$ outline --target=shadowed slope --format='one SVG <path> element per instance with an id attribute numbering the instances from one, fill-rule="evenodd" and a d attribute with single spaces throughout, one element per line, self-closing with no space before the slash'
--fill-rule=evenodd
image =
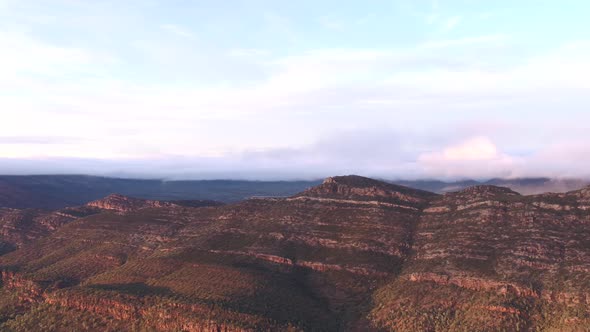
<path id="1" fill-rule="evenodd" d="M 396 330 L 476 330 L 485 331 L 512 330 L 542 330 L 583 331 L 590 323 L 590 226 L 590 209 L 588 189 L 562 194 L 546 194 L 534 196 L 522 196 L 508 189 L 491 186 L 477 186 L 454 193 L 446 194 L 432 201 L 421 217 L 416 230 L 412 257 L 404 266 L 401 276 L 375 294 L 376 307 L 371 314 L 379 326 Z"/>

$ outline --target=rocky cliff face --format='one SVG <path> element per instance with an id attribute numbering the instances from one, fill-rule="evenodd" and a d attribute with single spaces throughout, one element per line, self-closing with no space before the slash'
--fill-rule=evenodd
<path id="1" fill-rule="evenodd" d="M 225 205 L 220 202 L 208 200 L 187 200 L 163 201 L 140 199 L 117 194 L 112 194 L 104 198 L 87 203 L 85 206 L 97 209 L 115 211 L 121 213 L 136 211 L 143 209 L 154 208 L 204 207 L 211 206 L 220 206 Z"/>
<path id="2" fill-rule="evenodd" d="M 590 273 L 590 255 L 588 239 L 590 235 L 590 215 L 586 207 L 587 189 L 563 194 L 546 194 L 534 196 L 522 196 L 508 189 L 489 186 L 478 186 L 454 193 L 443 195 L 433 200 L 421 216 L 416 229 L 412 255 L 406 263 L 399 278 L 379 291 L 376 297 L 380 305 L 373 311 L 374 319 L 385 327 L 408 329 L 431 329 L 450 330 L 462 328 L 494 331 L 499 330 L 584 330 L 584 326 L 589 326 Z M 429 314 L 428 319 L 419 316 L 418 311 L 427 306 Z M 428 290 L 428 295 L 418 295 L 408 290 Z"/>
<path id="3" fill-rule="evenodd" d="M 121 212 L 126 212 L 138 210 L 148 208 L 154 208 L 173 207 L 179 205 L 169 202 L 157 201 L 133 198 L 117 194 L 111 194 L 105 198 L 87 203 L 86 206 L 107 210 L 111 210 Z"/>
<path id="4" fill-rule="evenodd" d="M 325 199 L 347 200 L 356 202 L 359 201 L 364 201 L 393 204 L 410 209 L 418 209 L 428 202 L 429 199 L 435 196 L 434 194 L 427 192 L 387 183 L 371 179 L 358 176 L 341 176 L 327 178 L 321 185 L 311 188 L 296 196 L 301 197 Z"/>
<path id="5" fill-rule="evenodd" d="M 4 284 L 0 299 L 0 316 L 4 300 L 24 315 L 15 318 L 3 315 L 7 327 L 28 326 L 39 320 L 74 317 L 82 309 L 101 326 L 112 325 L 124 329 L 207 331 L 212 330 L 392 330 L 396 331 L 515 330 L 529 331 L 544 330 L 583 331 L 590 323 L 590 188 L 563 194 L 524 196 L 503 187 L 477 186 L 442 196 L 355 176 L 330 178 L 320 185 L 288 198 L 258 198 L 231 205 L 200 208 L 114 196 L 87 205 L 97 212 L 63 224 L 50 234 L 0 258 Z"/>

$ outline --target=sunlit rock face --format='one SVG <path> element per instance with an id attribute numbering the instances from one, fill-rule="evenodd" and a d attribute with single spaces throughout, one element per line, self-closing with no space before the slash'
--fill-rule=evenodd
<path id="1" fill-rule="evenodd" d="M 101 331 L 110 326 L 119 330 L 254 331 L 263 330 L 392 331 L 501 330 L 582 330 L 590 324 L 590 208 L 588 188 L 563 194 L 524 196 L 504 187 L 480 186 L 440 195 L 356 176 L 328 178 L 321 184 L 289 198 L 257 198 L 230 205 L 151 201 L 113 195 L 85 206 L 38 215 L 16 210 L 4 210 L 5 240 L 9 241 L 15 224 L 33 224 L 45 229 L 11 252 L 0 256 L 4 290 L 0 299 L 23 315 L 2 317 L 5 328 L 26 328 L 59 320 L 75 331 L 90 326 Z"/>
<path id="2" fill-rule="evenodd" d="M 118 211 L 121 212 L 127 212 L 147 208 L 173 207 L 178 205 L 174 204 L 174 203 L 158 201 L 133 198 L 117 194 L 113 194 L 108 196 L 103 199 L 98 200 L 87 203 L 87 206 L 94 207 L 101 209 Z"/>
<path id="3" fill-rule="evenodd" d="M 364 202 L 383 203 L 408 209 L 418 210 L 424 206 L 435 194 L 402 186 L 392 184 L 358 176 L 341 176 L 327 178 L 323 183 L 318 186 L 309 189 L 296 196 L 321 199 L 347 200 L 355 202 Z"/>

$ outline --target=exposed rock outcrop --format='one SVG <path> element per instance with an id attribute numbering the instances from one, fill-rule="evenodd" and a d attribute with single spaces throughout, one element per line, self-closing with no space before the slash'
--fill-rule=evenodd
<path id="1" fill-rule="evenodd" d="M 312 197 L 330 199 L 335 199 L 357 201 L 366 201 L 383 202 L 416 208 L 420 208 L 436 195 L 431 193 L 367 178 L 358 176 L 351 175 L 327 178 L 321 185 L 309 189 L 296 196 L 303 197 Z"/>
<path id="2" fill-rule="evenodd" d="M 102 199 L 90 202 L 86 204 L 88 206 L 106 210 L 112 210 L 120 212 L 125 212 L 134 211 L 147 208 L 175 207 L 180 205 L 172 203 L 159 201 L 140 199 L 125 196 L 117 194 L 112 194 Z"/>

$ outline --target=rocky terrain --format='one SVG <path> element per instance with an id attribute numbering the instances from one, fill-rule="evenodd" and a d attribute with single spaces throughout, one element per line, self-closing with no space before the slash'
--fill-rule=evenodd
<path id="1" fill-rule="evenodd" d="M 3 285 L 0 289 L 0 329 L 8 331 L 46 330 L 51 331 L 91 330 L 132 331 L 456 331 L 587 331 L 590 321 L 590 188 L 559 194 L 524 196 L 507 188 L 481 185 L 441 195 L 356 176 L 327 178 L 324 182 L 290 197 L 252 199 L 226 205 L 203 202 L 166 202 L 113 195 L 80 207 L 55 211 L 0 209 L 4 250 L 0 258 Z"/>
<path id="2" fill-rule="evenodd" d="M 372 318 L 384 327 L 392 329 L 427 330 L 502 330 L 585 331 L 590 325 L 590 218 L 588 203 L 590 188 L 563 194 L 548 194 L 533 196 L 522 196 L 508 189 L 491 186 L 477 186 L 454 193 L 447 194 L 434 199 L 424 211 L 418 223 L 414 239 L 413 254 L 396 280 L 376 292 L 377 307 L 372 311 Z"/>
<path id="3" fill-rule="evenodd" d="M 100 212 L 100 210 L 89 206 L 82 206 L 84 207 L 70 208 L 54 211 L 49 211 L 37 209 L 26 209 L 22 210 L 18 209 L 0 208 L 0 252 L 5 253 L 9 252 L 48 235 L 62 226 L 79 218 L 91 215 Z"/>
<path id="4" fill-rule="evenodd" d="M 224 205 L 223 203 L 209 200 L 190 200 L 162 201 L 142 199 L 129 197 L 118 194 L 112 194 L 104 198 L 87 203 L 85 207 L 94 208 L 100 210 L 107 210 L 116 211 L 121 213 L 135 211 L 148 208 L 171 208 L 184 206 L 193 207 L 218 206 Z"/>
<path id="5" fill-rule="evenodd" d="M 511 179 L 495 178 L 483 181 L 467 180 L 453 181 L 449 182 L 434 180 L 416 180 L 412 181 L 402 180 L 392 182 L 411 187 L 438 193 L 443 193 L 452 192 L 479 185 L 488 185 L 506 187 L 524 195 L 528 195 L 539 194 L 548 192 L 563 193 L 583 188 L 590 185 L 590 180 L 586 179 L 566 178 L 544 178 L 515 178 Z"/>

